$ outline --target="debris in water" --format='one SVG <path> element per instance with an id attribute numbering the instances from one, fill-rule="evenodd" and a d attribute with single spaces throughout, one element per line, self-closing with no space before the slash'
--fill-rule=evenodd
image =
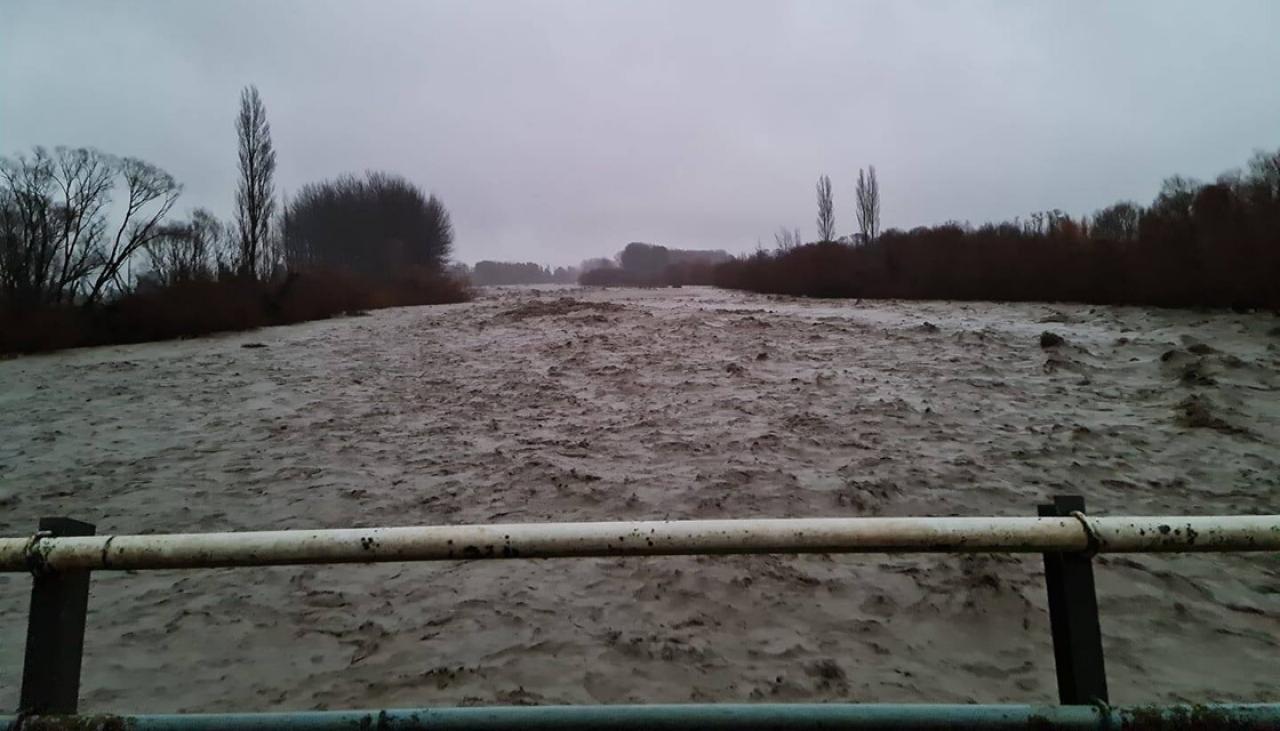
<path id="1" fill-rule="evenodd" d="M 1060 346 L 1065 343 L 1065 339 L 1061 336 L 1050 331 L 1044 331 L 1040 336 L 1039 344 L 1041 348 L 1050 348 Z"/>
<path id="2" fill-rule="evenodd" d="M 1201 361 L 1197 360 L 1196 362 L 1188 363 L 1184 365 L 1180 375 L 1180 378 L 1184 385 L 1205 386 L 1212 386 L 1217 384 L 1216 380 L 1207 371 L 1205 364 Z"/>
<path id="3" fill-rule="evenodd" d="M 1192 428 L 1207 428 L 1232 434 L 1248 434 L 1248 430 L 1232 425 L 1213 414 L 1210 401 L 1197 395 L 1192 395 L 1181 401 L 1177 406 L 1179 412 L 1178 421 L 1181 425 Z"/>
<path id="4" fill-rule="evenodd" d="M 554 301 L 549 302 L 535 301 L 527 303 L 502 313 L 496 319 L 506 319 L 516 321 L 532 318 L 567 315 L 576 312 L 584 311 L 597 313 L 608 312 L 619 312 L 625 309 L 623 305 L 611 302 L 596 302 L 579 300 L 569 297 L 562 297 Z"/>

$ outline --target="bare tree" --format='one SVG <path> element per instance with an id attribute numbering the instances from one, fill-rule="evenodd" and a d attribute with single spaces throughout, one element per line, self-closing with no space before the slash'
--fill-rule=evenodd
<path id="1" fill-rule="evenodd" d="M 1270 200 L 1280 200 L 1280 149 L 1275 152 L 1257 151 L 1248 164 L 1248 180 L 1257 191 Z"/>
<path id="2" fill-rule="evenodd" d="M 191 212 L 191 220 L 161 227 L 156 236 L 144 246 L 152 270 L 149 278 L 159 285 L 168 286 L 181 282 L 213 279 L 221 256 L 222 243 L 225 237 L 225 227 L 208 209 L 198 208 Z"/>
<path id="3" fill-rule="evenodd" d="M 785 227 L 780 227 L 774 236 L 776 249 L 783 252 L 792 250 L 802 245 L 799 228 L 789 230 Z"/>
<path id="4" fill-rule="evenodd" d="M 107 223 L 104 211 L 108 207 L 118 162 L 111 157 L 96 150 L 85 148 L 68 149 L 59 147 L 55 151 L 53 162 L 53 179 L 58 191 L 61 235 L 58 268 L 52 279 L 51 295 L 55 303 L 72 301 L 76 297 L 78 284 L 85 279 L 92 269 L 106 233 Z"/>
<path id="5" fill-rule="evenodd" d="M 784 227 L 780 227 L 774 235 L 776 250 L 785 252 L 791 248 L 790 231 Z"/>
<path id="6" fill-rule="evenodd" d="M 242 91 L 240 111 L 237 121 L 239 174 L 236 197 L 236 222 L 239 246 L 237 268 L 241 276 L 258 277 L 260 261 L 265 253 L 275 206 L 274 193 L 274 176 L 276 159 L 265 109 L 256 86 L 251 85 Z"/>
<path id="7" fill-rule="evenodd" d="M 1151 205 L 1151 209 L 1159 214 L 1178 218 L 1187 219 L 1191 218 L 1193 203 L 1197 192 L 1203 185 L 1197 180 L 1179 175 L 1175 175 L 1164 180 L 1161 188 L 1156 198 Z"/>
<path id="8" fill-rule="evenodd" d="M 30 158 L 21 155 L 0 164 L 0 285 L 0 289 L 9 303 L 20 307 L 63 304 L 85 299 L 97 301 L 110 283 L 121 283 L 121 271 L 135 251 L 152 233 L 139 218 L 148 204 L 157 201 L 155 224 L 167 211 L 179 188 L 164 172 L 135 159 L 120 160 L 90 148 L 56 148 L 52 154 L 38 146 Z M 113 240 L 109 240 L 106 214 L 111 205 L 111 193 L 122 175 L 130 192 L 124 211 L 125 219 Z"/>
<path id="9" fill-rule="evenodd" d="M 856 188 L 857 210 L 857 219 L 864 243 L 870 243 L 878 237 L 880 226 L 880 199 L 877 176 L 874 166 L 869 166 L 869 172 L 865 173 L 860 168 Z"/>
<path id="10" fill-rule="evenodd" d="M 94 277 L 86 295 L 85 304 L 91 306 L 101 301 L 108 291 L 126 289 L 125 267 L 136 253 L 161 234 L 161 221 L 169 213 L 181 192 L 182 188 L 169 174 L 151 164 L 135 158 L 121 158 L 118 163 L 118 171 L 125 181 L 126 201 L 121 222 L 109 247 L 103 246 L 95 258 Z"/>
<path id="11" fill-rule="evenodd" d="M 21 308 L 41 304 L 46 300 L 50 287 L 50 274 L 56 255 L 59 219 L 54 202 L 53 162 L 45 149 L 36 147 L 31 158 L 21 155 L 4 160 L 0 168 L 0 178 L 4 184 L 3 198 L 0 202 L 0 284 L 10 305 Z"/>
<path id="12" fill-rule="evenodd" d="M 1114 204 L 1095 213 L 1092 220 L 1091 236 L 1096 239 L 1104 239 L 1118 241 L 1133 241 L 1138 238 L 1142 209 L 1136 203 L 1126 201 Z"/>
<path id="13" fill-rule="evenodd" d="M 817 224 L 819 240 L 823 242 L 831 242 L 835 236 L 835 224 L 831 182 L 828 176 L 822 175 L 818 180 L 816 187 L 817 193 L 818 215 L 816 220 Z"/>
<path id="14" fill-rule="evenodd" d="M 257 275 L 262 279 L 270 280 L 281 276 L 288 268 L 285 239 L 289 221 L 288 204 L 288 197 L 282 193 L 279 204 L 272 218 L 266 238 L 261 242 L 258 259 Z"/>

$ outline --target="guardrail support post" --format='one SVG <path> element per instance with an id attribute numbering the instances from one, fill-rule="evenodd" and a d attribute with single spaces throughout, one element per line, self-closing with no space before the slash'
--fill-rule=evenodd
<path id="1" fill-rule="evenodd" d="M 1108 702 L 1108 697 L 1096 594 L 1091 557 L 1085 554 L 1056 552 L 1043 554 L 1060 704 L 1078 705 Z M 1085 512 L 1085 502 L 1082 496 L 1054 496 L 1052 504 L 1038 506 L 1038 515 L 1042 517 L 1065 517 L 1076 511 Z"/>
<path id="2" fill-rule="evenodd" d="M 77 711 L 81 664 L 86 622 L 90 572 L 86 571 L 38 572 L 33 580 L 19 709 L 24 713 L 49 714 L 73 714 Z M 94 535 L 97 529 L 94 525 L 67 518 L 41 518 L 38 529 L 56 536 L 81 536 Z"/>

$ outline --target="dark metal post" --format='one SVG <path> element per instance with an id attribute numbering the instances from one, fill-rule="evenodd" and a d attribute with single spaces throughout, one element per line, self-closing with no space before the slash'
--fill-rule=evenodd
<path id="1" fill-rule="evenodd" d="M 45 572 L 36 566 L 29 613 L 24 666 L 19 708 L 24 713 L 49 714 L 75 714 L 77 709 L 90 577 L 90 571 Z M 41 518 L 38 529 L 56 536 L 92 536 L 96 530 L 94 525 L 66 518 Z"/>
<path id="2" fill-rule="evenodd" d="M 1104 662 L 1095 586 L 1090 554 L 1056 552 L 1043 554 L 1060 703 L 1068 705 L 1091 704 L 1108 701 Z M 1037 506 L 1040 517 L 1068 516 L 1074 511 L 1085 512 L 1084 498 L 1080 496 L 1054 496 L 1052 504 Z"/>

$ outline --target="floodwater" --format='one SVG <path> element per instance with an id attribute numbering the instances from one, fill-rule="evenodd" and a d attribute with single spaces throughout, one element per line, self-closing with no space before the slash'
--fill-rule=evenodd
<path id="1" fill-rule="evenodd" d="M 88 349 L 0 362 L 0 535 L 28 535 L 41 515 L 64 515 L 96 523 L 100 534 L 570 520 L 933 515 L 1031 515 L 1047 495 L 1082 494 L 1099 514 L 1280 513 L 1280 320 L 1273 315 L 1034 304 L 807 301 L 696 288 L 649 290 L 489 289 L 470 304 L 379 311 L 362 316 L 179 342 Z M 1056 693 L 1041 564 L 1036 555 L 906 556 L 850 555 L 539 560 L 96 574 L 93 583 L 81 697 L 85 711 L 219 711 L 475 704 L 733 701 L 1054 702 Z M 1274 700 L 1280 677 L 1280 559 L 1272 555 L 1099 556 L 1096 571 L 1112 702 Z M 0 709 L 16 706 L 30 581 L 25 575 L 0 574 Z M 1044 329 L 1067 338 L 1060 348 L 1039 347 Z"/>

